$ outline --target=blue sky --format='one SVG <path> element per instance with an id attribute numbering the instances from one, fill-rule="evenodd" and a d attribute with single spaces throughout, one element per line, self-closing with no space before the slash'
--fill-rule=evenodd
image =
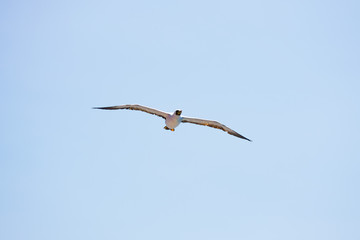
<path id="1" fill-rule="evenodd" d="M 353 1 L 65 1 L 5 1 L 0 2 L 0 103 L 2 111 L 0 130 L 0 239 L 226 239 L 360 239 L 359 174 L 360 93 L 359 49 L 360 35 L 359 1 Z M 218 130 L 189 124 L 182 124 L 173 132 L 163 130 L 164 120 L 141 112 L 92 110 L 93 106 L 106 106 L 133 103 L 142 104 L 170 112 L 180 108 L 184 115 L 218 120 L 254 141 L 249 143 Z"/>

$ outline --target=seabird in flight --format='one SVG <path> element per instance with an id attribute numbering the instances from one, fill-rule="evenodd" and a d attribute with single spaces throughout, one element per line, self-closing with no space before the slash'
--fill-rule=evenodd
<path id="1" fill-rule="evenodd" d="M 181 117 L 182 110 L 177 110 L 172 114 L 164 112 L 158 110 L 143 106 L 139 105 L 131 105 L 123 105 L 104 107 L 94 107 L 94 109 L 113 110 L 125 109 L 142 111 L 151 114 L 156 115 L 165 119 L 165 124 L 167 125 L 163 128 L 167 130 L 175 131 L 175 129 L 181 122 L 186 123 L 191 123 L 216 128 L 224 131 L 231 135 L 250 141 L 251 140 L 241 135 L 235 131 L 220 123 L 216 121 L 201 119 L 185 117 Z"/>

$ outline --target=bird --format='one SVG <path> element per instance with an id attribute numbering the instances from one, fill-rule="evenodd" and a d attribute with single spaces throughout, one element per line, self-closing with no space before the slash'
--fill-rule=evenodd
<path id="1" fill-rule="evenodd" d="M 164 129 L 166 130 L 175 131 L 175 128 L 181 123 L 189 123 L 206 126 L 222 130 L 233 136 L 249 141 L 251 140 L 241 135 L 235 131 L 228 127 L 216 121 L 195 118 L 185 117 L 181 116 L 183 110 L 175 110 L 173 114 L 167 113 L 159 110 L 144 106 L 136 104 L 125 104 L 127 105 L 122 105 L 103 107 L 93 107 L 93 109 L 110 110 L 121 110 L 119 109 L 135 110 L 144 112 L 155 115 L 164 119 L 165 119 L 165 125 Z"/>

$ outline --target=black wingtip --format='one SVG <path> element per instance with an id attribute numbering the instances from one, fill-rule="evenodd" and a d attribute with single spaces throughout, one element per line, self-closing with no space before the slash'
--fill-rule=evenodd
<path id="1" fill-rule="evenodd" d="M 249 139 L 239 134 L 240 135 L 235 135 L 238 137 L 242 139 L 246 140 L 250 142 L 251 142 L 253 141 Z"/>
<path id="2" fill-rule="evenodd" d="M 253 141 L 245 137 L 243 137 L 243 139 L 248 141 L 251 142 Z"/>

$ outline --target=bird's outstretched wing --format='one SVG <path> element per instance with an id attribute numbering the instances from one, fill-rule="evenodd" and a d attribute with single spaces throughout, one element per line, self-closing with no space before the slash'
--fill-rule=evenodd
<path id="1" fill-rule="evenodd" d="M 215 128 L 220 129 L 226 132 L 231 135 L 241 138 L 246 140 L 251 141 L 251 140 L 241 135 L 235 131 L 220 123 L 216 121 L 207 120 L 203 119 L 191 118 L 187 117 L 183 117 L 182 120 L 182 122 L 187 123 L 191 123 L 195 124 L 202 125 Z"/>
<path id="2" fill-rule="evenodd" d="M 169 114 L 158 110 L 143 106 L 139 105 L 133 105 L 127 104 L 129 105 L 123 105 L 104 107 L 94 107 L 94 109 L 112 110 L 127 109 L 132 110 L 136 110 L 145 112 L 151 114 L 156 115 L 165 119 Z"/>

